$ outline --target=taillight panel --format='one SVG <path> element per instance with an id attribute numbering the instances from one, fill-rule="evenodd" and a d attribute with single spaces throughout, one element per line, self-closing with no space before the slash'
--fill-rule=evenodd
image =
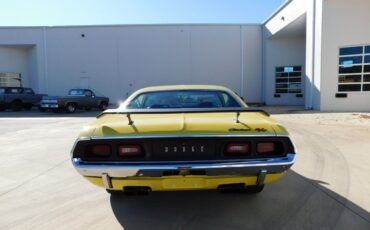
<path id="1" fill-rule="evenodd" d="M 81 159 L 87 161 L 125 161 L 129 162 L 156 161 L 180 161 L 184 160 L 188 161 L 195 160 L 225 160 L 248 159 L 285 156 L 288 153 L 295 153 L 294 147 L 289 137 L 281 137 L 277 136 L 265 137 L 254 137 L 232 136 L 230 137 L 207 137 L 201 138 L 197 137 L 179 138 L 153 138 L 121 139 L 118 138 L 110 139 L 81 140 L 77 142 L 73 151 L 72 157 Z"/>
<path id="2" fill-rule="evenodd" d="M 228 145 L 227 143 L 224 153 L 225 156 L 246 156 L 250 155 L 251 152 L 250 143 L 229 143 Z"/>
<path id="3" fill-rule="evenodd" d="M 95 145 L 91 145 L 87 146 L 85 154 L 87 157 L 98 158 L 107 158 L 111 156 L 112 152 L 111 146 L 109 145 L 102 144 L 99 144 Z"/>

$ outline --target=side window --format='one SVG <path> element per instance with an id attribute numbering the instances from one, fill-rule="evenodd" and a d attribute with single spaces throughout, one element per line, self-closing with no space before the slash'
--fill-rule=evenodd
<path id="1" fill-rule="evenodd" d="M 86 95 L 84 96 L 91 97 L 92 97 L 92 92 L 88 90 L 86 90 L 84 94 Z"/>
<path id="2" fill-rule="evenodd" d="M 127 108 L 132 109 L 136 109 L 143 108 L 146 96 L 142 94 L 143 95 L 140 95 L 133 100 L 128 104 Z"/>
<path id="3" fill-rule="evenodd" d="M 34 94 L 33 90 L 31 89 L 24 89 L 24 93 L 27 94 Z"/>
<path id="4" fill-rule="evenodd" d="M 21 92 L 21 89 L 19 88 L 11 88 L 8 93 L 13 94 L 17 94 Z"/>

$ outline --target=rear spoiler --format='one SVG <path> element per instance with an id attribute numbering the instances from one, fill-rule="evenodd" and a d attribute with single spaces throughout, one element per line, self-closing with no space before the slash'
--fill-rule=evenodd
<path id="1" fill-rule="evenodd" d="M 212 113 L 233 112 L 239 114 L 243 112 L 258 112 L 263 114 L 267 116 L 271 115 L 265 111 L 264 110 L 251 107 L 234 107 L 226 108 L 228 107 L 225 107 L 221 108 L 182 108 L 160 109 L 121 109 L 123 110 L 117 109 L 110 109 L 106 110 L 97 116 L 97 119 L 105 114 L 126 114 L 129 116 L 132 114 L 161 114 L 182 113 Z"/>

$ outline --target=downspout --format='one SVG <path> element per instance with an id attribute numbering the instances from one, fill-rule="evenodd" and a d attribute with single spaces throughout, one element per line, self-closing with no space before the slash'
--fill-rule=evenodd
<path id="1" fill-rule="evenodd" d="M 261 72 L 262 76 L 261 82 L 262 80 L 261 89 L 261 94 L 262 103 L 266 103 L 265 86 L 265 67 L 266 67 L 265 62 L 265 31 L 264 26 L 266 25 L 262 25 L 261 30 L 262 28 L 262 52 L 261 59 L 262 63 L 261 63 L 262 70 Z"/>
<path id="2" fill-rule="evenodd" d="M 244 94 L 244 36 L 243 27 L 244 26 L 240 25 L 240 45 L 241 49 L 240 54 L 241 55 L 240 58 L 241 63 L 240 67 L 241 69 L 240 68 L 241 77 L 240 75 L 241 86 L 240 88 L 241 92 L 241 96 L 243 99 L 245 95 Z"/>
<path id="3" fill-rule="evenodd" d="M 313 16 L 312 23 L 313 27 L 312 36 L 312 55 L 311 59 L 312 63 L 312 76 L 310 94 L 310 106 L 307 108 L 312 110 L 313 108 L 313 94 L 314 90 L 315 74 L 315 56 L 316 32 L 316 0 L 313 0 Z"/>
<path id="4" fill-rule="evenodd" d="M 47 52 L 46 35 L 46 27 L 43 27 L 43 48 L 44 64 L 44 73 L 45 89 L 45 93 L 47 94 L 49 93 L 48 86 L 48 65 Z"/>

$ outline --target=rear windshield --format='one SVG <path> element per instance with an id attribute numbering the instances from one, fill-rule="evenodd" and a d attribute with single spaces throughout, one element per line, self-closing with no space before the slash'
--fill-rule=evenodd
<path id="1" fill-rule="evenodd" d="M 84 96 L 84 90 L 82 89 L 73 89 L 69 91 L 69 95 L 72 96 Z"/>
<path id="2" fill-rule="evenodd" d="M 237 100 L 226 92 L 214 90 L 180 90 L 178 91 L 164 91 L 148 92 L 140 94 L 128 103 L 127 109 L 140 109 L 144 108 L 146 109 L 151 108 L 155 109 L 168 108 L 210 108 L 233 107 L 243 107 L 236 101 Z"/>

